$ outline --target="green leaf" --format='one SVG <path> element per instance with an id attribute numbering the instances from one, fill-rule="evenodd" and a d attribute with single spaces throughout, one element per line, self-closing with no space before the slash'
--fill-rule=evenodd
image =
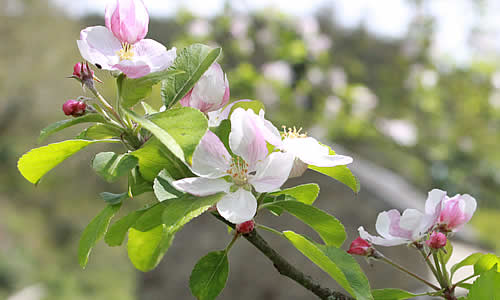
<path id="1" fill-rule="evenodd" d="M 454 273 L 459 269 L 465 266 L 475 265 L 474 264 L 485 254 L 481 253 L 475 253 L 470 255 L 461 261 L 451 267 L 451 277 L 453 278 Z"/>
<path id="2" fill-rule="evenodd" d="M 165 200 L 179 197 L 183 195 L 183 193 L 175 189 L 171 184 L 174 180 L 166 170 L 162 170 L 164 171 L 160 172 L 157 178 L 155 178 L 153 186 L 154 192 L 156 197 L 160 202 Z"/>
<path id="3" fill-rule="evenodd" d="M 440 260 L 441 261 L 445 264 L 448 262 L 453 252 L 453 247 L 450 241 L 448 240 L 447 239 L 447 243 L 444 248 L 440 249 L 438 252 L 438 256 Z"/>
<path id="4" fill-rule="evenodd" d="M 215 252 L 211 252 L 199 260 L 195 266 L 191 274 L 189 283 L 192 294 L 199 300 L 214 300 L 221 292 L 225 287 L 229 271 L 229 265 L 226 251 L 217 251 Z"/>
<path id="5" fill-rule="evenodd" d="M 343 250 L 335 247 L 320 245 L 313 242 L 303 236 L 290 231 L 282 232 L 286 238 L 303 254 L 340 284 L 343 288 L 357 299 L 373 299 L 371 295 L 370 288 L 368 280 L 354 258 L 353 258 Z"/>
<path id="6" fill-rule="evenodd" d="M 231 108 L 228 119 L 231 115 L 237 108 L 242 108 L 245 110 L 252 109 L 258 116 L 261 109 L 265 111 L 265 107 L 263 103 L 259 101 L 253 100 L 251 101 L 247 101 L 235 103 Z"/>
<path id="7" fill-rule="evenodd" d="M 120 177 L 126 174 L 133 168 L 138 164 L 138 159 L 134 156 L 126 153 L 119 155 L 113 152 L 103 152 L 96 155 L 92 162 L 92 166 L 96 173 L 109 182 L 114 182 Z"/>
<path id="8" fill-rule="evenodd" d="M 113 205 L 117 204 L 122 203 L 123 200 L 129 198 L 128 193 L 114 194 L 115 193 L 103 192 L 101 194 L 100 192 L 100 197 L 108 204 Z"/>
<path id="9" fill-rule="evenodd" d="M 151 106 L 146 102 L 142 101 L 141 104 L 144 110 L 146 115 L 151 115 L 159 112 Z"/>
<path id="10" fill-rule="evenodd" d="M 88 114 L 83 116 L 75 118 L 67 119 L 56 122 L 48 126 L 42 130 L 38 139 L 38 144 L 44 140 L 49 136 L 66 128 L 82 123 L 106 123 L 106 120 L 101 115 L 97 114 Z"/>
<path id="11" fill-rule="evenodd" d="M 39 148 L 33 149 L 21 157 L 18 162 L 18 168 L 21 174 L 29 181 L 34 184 L 37 184 L 42 177 L 48 172 L 66 159 L 73 155 L 84 148 L 92 144 L 107 142 L 109 143 L 114 142 L 120 142 L 115 140 L 98 140 L 94 141 L 80 140 L 68 140 L 66 141 L 47 145 Z"/>
<path id="12" fill-rule="evenodd" d="M 214 49 L 202 44 L 194 44 L 181 50 L 173 64 L 168 70 L 181 70 L 185 73 L 168 76 L 162 83 L 162 96 L 165 106 L 169 109 L 187 94 L 210 66 L 214 63 L 221 53 L 221 48 L 216 48 Z"/>
<path id="13" fill-rule="evenodd" d="M 127 108 L 131 107 L 138 103 L 141 100 L 149 96 L 152 90 L 152 86 L 156 84 L 170 76 L 183 73 L 182 71 L 176 70 L 172 70 L 168 69 L 163 71 L 151 73 L 145 76 L 135 79 L 129 78 L 122 74 L 118 77 L 117 81 L 121 99 L 121 105 Z"/>
<path id="14" fill-rule="evenodd" d="M 145 272 L 149 271 L 155 268 L 172 243 L 175 234 L 167 229 L 165 225 L 160 225 L 146 232 L 139 231 L 132 228 L 129 231 L 127 247 L 129 259 L 138 270 Z"/>
<path id="15" fill-rule="evenodd" d="M 283 194 L 288 195 L 294 197 L 298 201 L 310 205 L 312 205 L 318 196 L 320 188 L 317 184 L 305 184 L 286 189 L 281 191 L 271 193 L 268 195 L 274 196 L 278 196 Z"/>
<path id="16" fill-rule="evenodd" d="M 110 139 L 116 137 L 120 137 L 121 133 L 123 132 L 119 129 L 113 126 L 105 124 L 97 124 L 90 127 L 89 127 L 80 133 L 77 137 L 79 139 L 91 140 L 106 139 Z"/>
<path id="17" fill-rule="evenodd" d="M 372 293 L 374 300 L 395 300 L 410 299 L 415 297 L 419 295 L 417 295 L 400 289 L 395 289 L 389 288 L 391 289 L 383 289 L 373 290 Z"/>
<path id="18" fill-rule="evenodd" d="M 82 268 L 85 268 L 88 262 L 89 256 L 92 249 L 98 241 L 103 237 L 114 214 L 118 211 L 121 206 L 121 204 L 117 205 L 109 205 L 96 216 L 88 225 L 83 232 L 79 243 L 78 254 L 79 262 Z"/>
<path id="19" fill-rule="evenodd" d="M 137 219 L 141 217 L 145 210 L 138 210 L 131 213 L 117 221 L 112 225 L 111 225 L 104 238 L 106 243 L 110 246 L 118 246 L 122 244 L 129 229 L 136 223 Z"/>
<path id="20" fill-rule="evenodd" d="M 359 193 L 360 187 L 359 180 L 354 176 L 349 168 L 345 166 L 325 167 L 320 167 L 309 165 L 309 169 L 319 172 L 339 181 L 340 182 L 348 186 L 352 190 L 356 193 Z"/>
<path id="21" fill-rule="evenodd" d="M 225 119 L 227 120 L 222 120 L 219 126 L 210 128 L 210 129 L 214 134 L 218 136 L 221 141 L 225 146 L 225 147 L 232 156 L 233 154 L 229 145 L 229 136 L 231 129 L 231 124 L 230 120 Z"/>
<path id="22" fill-rule="evenodd" d="M 346 237 L 344 227 L 336 218 L 321 210 L 313 206 L 296 201 L 290 201 L 281 201 L 263 204 L 261 207 L 281 208 L 285 210 L 307 224 L 319 234 L 325 243 L 324 244 L 338 247 L 342 245 Z"/>
<path id="23" fill-rule="evenodd" d="M 128 182 L 128 193 L 129 197 L 133 198 L 144 193 L 150 192 L 154 191 L 153 190 L 152 184 L 144 179 L 140 173 L 138 167 L 134 167 L 129 173 Z"/>
<path id="24" fill-rule="evenodd" d="M 478 275 L 483 273 L 489 270 L 495 266 L 496 264 L 499 269 L 498 270 L 500 273 L 500 258 L 493 254 L 486 254 L 481 257 L 478 260 L 474 265 L 474 274 Z"/>
<path id="25" fill-rule="evenodd" d="M 481 275 L 473 284 L 468 295 L 467 300 L 500 300 L 500 273 L 496 269 L 498 268 L 493 268 Z"/>

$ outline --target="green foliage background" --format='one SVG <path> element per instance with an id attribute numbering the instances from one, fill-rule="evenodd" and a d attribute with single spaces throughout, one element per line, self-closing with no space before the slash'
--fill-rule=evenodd
<path id="1" fill-rule="evenodd" d="M 500 108 L 490 101 L 497 91 L 492 83 L 498 63 L 482 58 L 465 67 L 431 59 L 430 46 L 435 28 L 432 17 L 424 14 L 416 16 L 406 37 L 390 40 L 375 36 L 364 28 L 344 29 L 334 22 L 327 8 L 316 16 L 319 27 L 317 32 L 303 34 L 299 20 L 269 10 L 243 15 L 234 12 L 228 6 L 223 14 L 204 21 L 186 12 L 180 12 L 174 18 L 151 21 L 149 37 L 180 49 L 194 42 L 223 46 L 223 56 L 220 63 L 228 74 L 232 100 L 244 98 L 262 100 L 268 106 L 268 115 L 278 125 L 303 127 L 314 135 L 320 135 L 397 172 L 425 191 L 437 186 L 451 193 L 471 193 L 478 200 L 480 209 L 473 223 L 490 237 L 500 214 L 500 202 L 496 196 L 500 190 L 500 161 L 499 146 Z M 21 154 L 35 146 L 39 131 L 48 124 L 64 118 L 60 108 L 66 99 L 85 94 L 77 84 L 63 77 L 71 75 L 73 64 L 80 59 L 75 41 L 81 29 L 89 25 L 103 24 L 102 15 L 77 21 L 66 18 L 44 1 L 24 1 L 24 14 L 17 16 L 0 15 L 0 35 L 4 41 L 0 45 L 0 169 L 0 275 L 0 299 L 27 285 L 42 282 L 47 285 L 49 299 L 132 299 L 134 284 L 132 267 L 122 252 L 100 245 L 91 268 L 81 271 L 76 264 L 78 239 L 83 228 L 103 205 L 97 191 L 109 190 L 108 184 L 96 176 L 89 165 L 92 153 L 85 151 L 50 173 L 36 189 L 18 174 L 15 164 Z M 404 145 L 389 137 L 380 130 L 381 121 L 394 119 L 403 120 L 415 127 L 418 134 L 415 143 Z M 115 93 L 110 74 L 98 71 L 98 76 L 106 82 L 101 88 L 111 98 Z M 50 143 L 78 133 L 77 129 L 49 138 Z M 280 75 L 289 74 L 285 81 L 269 74 L 271 62 Z M 118 192 L 124 189 L 124 181 L 111 186 Z M 158 87 L 151 97 L 160 105 Z M 411 1 L 417 10 L 422 1 Z"/>

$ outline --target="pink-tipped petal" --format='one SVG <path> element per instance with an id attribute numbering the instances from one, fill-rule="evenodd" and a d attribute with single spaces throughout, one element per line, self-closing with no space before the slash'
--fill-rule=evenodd
<path id="1" fill-rule="evenodd" d="M 81 31 L 80 38 L 77 42 L 78 47 L 83 58 L 93 64 L 98 65 L 103 69 L 108 70 L 114 70 L 113 66 L 119 62 L 119 58 L 117 54 L 122 48 L 120 41 L 114 37 L 112 33 L 105 27 L 101 26 L 95 26 L 93 27 L 89 27 Z"/>
<path id="2" fill-rule="evenodd" d="M 251 192 L 247 191 L 241 188 L 236 191 L 236 192 L 225 195 L 217 204 L 217 209 L 220 215 L 233 224 L 237 224 L 245 222 L 251 220 L 255 215 L 257 208 L 257 201 Z"/>
<path id="3" fill-rule="evenodd" d="M 362 226 L 358 228 L 358 230 L 360 237 L 369 242 L 373 244 L 384 246 L 395 246 L 405 244 L 407 244 L 409 241 L 405 239 L 399 238 L 392 238 L 388 239 L 376 236 L 370 235 Z"/>
<path id="4" fill-rule="evenodd" d="M 147 62 L 142 60 L 123 60 L 119 62 L 120 63 L 114 65 L 113 68 L 120 70 L 122 72 L 130 78 L 139 78 L 151 73 L 151 69 Z"/>
<path id="5" fill-rule="evenodd" d="M 147 35 L 149 20 L 149 15 L 145 6 L 142 0 L 114 0 L 106 7 L 105 14 L 105 20 L 106 26 L 114 35 L 119 40 L 124 43 L 133 44 L 143 39 Z"/>
<path id="6" fill-rule="evenodd" d="M 186 178 L 172 182 L 172 185 L 177 189 L 181 191 L 186 192 L 193 195 L 201 197 L 215 194 L 221 192 L 228 192 L 232 184 L 222 179 L 212 179 L 197 177 L 192 177 L 190 178 Z"/>
<path id="7" fill-rule="evenodd" d="M 226 171 L 230 169 L 231 157 L 224 145 L 216 135 L 209 130 L 204 136 L 195 150 L 193 157 L 192 171 L 197 175 L 209 178 L 218 178 L 227 175 Z"/>
<path id="8" fill-rule="evenodd" d="M 256 164 L 256 174 L 249 177 L 248 181 L 255 189 L 259 193 L 275 191 L 283 185 L 288 178 L 293 165 L 293 156 L 287 153 L 277 152 L 273 152 L 263 161 Z"/>

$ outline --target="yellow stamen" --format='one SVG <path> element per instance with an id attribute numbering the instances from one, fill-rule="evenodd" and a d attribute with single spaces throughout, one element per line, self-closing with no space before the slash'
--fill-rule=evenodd
<path id="1" fill-rule="evenodd" d="M 127 60 L 132 60 L 133 56 L 134 58 L 134 52 L 131 50 L 133 49 L 133 45 L 127 43 L 123 43 L 122 45 L 122 49 L 118 51 L 117 52 L 118 57 L 119 55 L 120 61 Z"/>
<path id="2" fill-rule="evenodd" d="M 293 129 L 289 127 L 287 132 L 287 127 L 283 125 L 282 128 L 283 128 L 283 132 L 282 134 L 283 138 L 305 138 L 307 137 L 307 133 L 301 133 L 302 129 L 302 128 L 297 129 L 294 125 Z"/>
<path id="3" fill-rule="evenodd" d="M 248 178 L 248 166 L 249 166 L 244 160 L 239 157 L 238 157 L 234 159 L 233 160 L 230 166 L 230 169 L 229 169 L 225 172 L 232 177 L 233 181 L 236 185 L 243 185 L 247 184 Z"/>

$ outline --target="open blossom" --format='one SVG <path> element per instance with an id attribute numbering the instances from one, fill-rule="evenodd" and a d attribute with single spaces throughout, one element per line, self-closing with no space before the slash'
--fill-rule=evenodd
<path id="1" fill-rule="evenodd" d="M 292 166 L 292 161 L 288 154 L 279 152 L 269 154 L 266 142 L 276 143 L 275 127 L 261 115 L 257 115 L 251 110 L 245 110 L 238 107 L 231 116 L 231 131 L 229 135 L 229 145 L 232 151 L 237 157 L 233 158 L 218 137 L 210 131 L 207 132 L 193 154 L 192 172 L 200 177 L 185 178 L 173 182 L 173 186 L 182 191 L 198 196 L 206 196 L 221 192 L 226 193 L 216 205 L 220 215 L 232 223 L 237 224 L 251 220 L 255 215 L 257 207 L 257 200 L 251 192 L 252 188 L 259 193 L 274 191 L 279 188 L 287 179 Z"/>
<path id="2" fill-rule="evenodd" d="M 192 89 L 180 100 L 181 105 L 196 108 L 205 113 L 218 110 L 228 103 L 230 94 L 229 85 L 227 77 L 218 63 L 214 63 L 210 67 L 202 76 Z"/>
<path id="3" fill-rule="evenodd" d="M 161 71 L 169 67 L 175 59 L 176 55 L 175 47 L 168 51 L 162 44 L 150 39 L 143 39 L 147 32 L 147 25 L 149 18 L 143 3 L 141 0 L 117 0 L 107 7 L 106 12 L 106 23 L 107 27 L 101 26 L 97 26 L 89 27 L 81 31 L 80 38 L 77 42 L 82 57 L 86 60 L 105 70 L 118 70 L 122 72 L 130 78 L 138 78 L 153 72 Z"/>
<path id="4" fill-rule="evenodd" d="M 435 196 L 426 202 L 426 211 L 439 211 L 439 216 L 435 224 L 438 229 L 445 231 L 458 231 L 472 218 L 477 206 L 476 200 L 471 196 L 467 194 L 462 195 L 458 194 L 451 198 L 446 195 L 446 192 L 438 189 L 435 189 L 431 191 Z"/>
<path id="5" fill-rule="evenodd" d="M 284 128 L 282 143 L 278 147 L 281 151 L 293 154 L 294 158 L 294 165 L 290 175 L 290 177 L 296 177 L 302 175 L 309 165 L 321 167 L 331 167 L 341 165 L 346 165 L 352 163 L 353 159 L 349 156 L 337 155 L 336 154 L 332 155 L 329 148 L 321 144 L 315 139 L 304 134 L 299 130 L 289 128 L 287 132 Z"/>

